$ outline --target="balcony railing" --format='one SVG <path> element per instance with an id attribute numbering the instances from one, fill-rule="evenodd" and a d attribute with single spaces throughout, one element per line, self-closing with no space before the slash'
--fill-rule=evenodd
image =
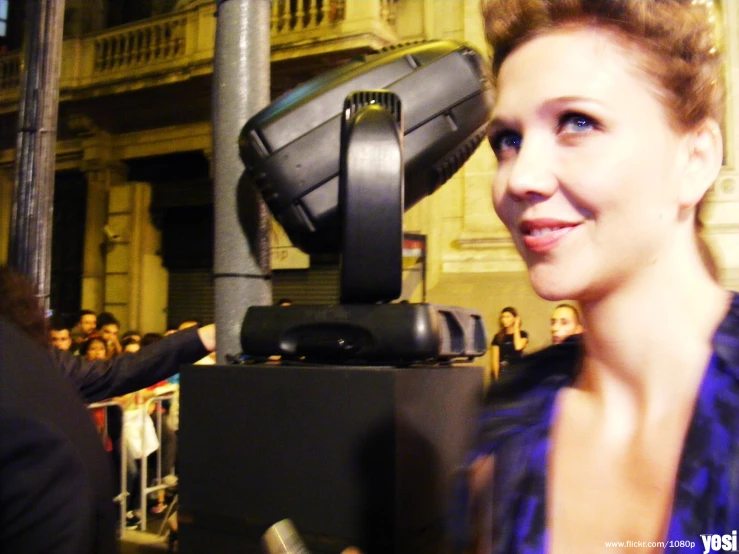
<path id="1" fill-rule="evenodd" d="M 180 15 L 145 25 L 138 25 L 134 28 L 121 31 L 111 31 L 93 38 L 94 48 L 94 71 L 99 74 L 123 69 L 143 67 L 160 62 L 168 62 L 184 56 L 186 52 L 186 33 L 187 19 L 185 15 Z"/>
<path id="2" fill-rule="evenodd" d="M 346 19 L 346 14 L 347 0 L 272 0 L 271 34 L 273 37 L 298 31 L 313 29 L 328 28 Z M 389 25 L 394 25 L 397 13 L 397 0 L 354 0 L 354 2 L 364 2 L 367 7 L 376 8 L 381 21 Z"/>
<path id="3" fill-rule="evenodd" d="M 288 34 L 306 29 L 326 28 L 343 18 L 344 1 L 335 0 L 301 0 L 297 2 L 289 0 L 273 0 L 271 18 L 271 36 Z"/>
<path id="4" fill-rule="evenodd" d="M 215 37 L 214 2 L 189 9 L 136 22 L 64 41 L 60 89 L 61 98 L 75 89 L 85 89 L 129 82 L 140 83 L 147 79 L 184 79 L 191 75 L 211 72 Z M 323 38 L 330 38 L 333 49 L 341 48 L 341 39 L 349 49 L 361 47 L 361 41 L 371 42 L 368 36 L 375 37 L 372 47 L 384 46 L 393 42 L 397 0 L 272 0 L 270 21 L 274 60 L 316 54 Z M 21 56 L 19 50 L 0 56 L 0 109 L 7 112 L 18 99 L 21 67 Z M 153 82 L 143 86 L 157 85 Z"/>

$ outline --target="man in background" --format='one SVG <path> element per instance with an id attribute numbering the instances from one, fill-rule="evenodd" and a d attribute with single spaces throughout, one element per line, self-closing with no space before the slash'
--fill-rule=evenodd
<path id="1" fill-rule="evenodd" d="M 59 350 L 66 351 L 70 350 L 72 346 L 72 340 L 70 330 L 61 317 L 56 314 L 49 319 L 49 332 L 51 345 Z"/>
<path id="2" fill-rule="evenodd" d="M 89 336 L 96 331 L 97 325 L 97 317 L 94 311 L 86 309 L 82 309 L 79 313 L 78 321 L 71 331 L 71 337 L 73 342 L 71 350 L 77 351 L 82 344 L 86 341 Z"/>
<path id="3" fill-rule="evenodd" d="M 119 320 L 110 312 L 103 312 L 97 315 L 97 331 L 104 341 L 105 341 L 109 357 L 113 357 L 119 355 L 122 351 L 122 347 L 119 340 L 120 324 Z"/>
<path id="4" fill-rule="evenodd" d="M 561 344 L 567 340 L 572 341 L 579 341 L 580 336 L 583 332 L 579 311 L 573 306 L 569 304 L 560 304 L 553 311 L 550 322 L 550 326 L 553 344 Z"/>

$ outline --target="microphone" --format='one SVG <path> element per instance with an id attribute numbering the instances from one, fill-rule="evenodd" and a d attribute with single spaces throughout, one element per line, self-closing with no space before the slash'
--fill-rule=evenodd
<path id="1" fill-rule="evenodd" d="M 294 525 L 290 519 L 284 519 L 269 527 L 263 536 L 261 543 L 264 554 L 310 554 L 310 552 L 297 531 Z"/>

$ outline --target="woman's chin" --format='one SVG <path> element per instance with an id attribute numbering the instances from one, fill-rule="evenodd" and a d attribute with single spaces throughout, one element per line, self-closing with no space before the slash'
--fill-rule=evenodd
<path id="1" fill-rule="evenodd" d="M 578 289 L 570 283 L 563 277 L 557 278 L 550 275 L 539 275 L 537 271 L 532 269 L 529 274 L 530 283 L 535 292 L 544 300 L 552 301 L 575 300 L 578 295 Z"/>

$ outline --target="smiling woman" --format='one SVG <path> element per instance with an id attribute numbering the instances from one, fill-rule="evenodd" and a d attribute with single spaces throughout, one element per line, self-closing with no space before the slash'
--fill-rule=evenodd
<path id="1" fill-rule="evenodd" d="M 720 127 L 725 97 L 722 58 L 716 46 L 711 2 L 689 0 L 493 0 L 484 3 L 485 30 L 493 50 L 493 72 L 497 96 L 489 138 L 499 165 L 493 184 L 493 203 L 527 265 L 532 286 L 545 300 L 576 300 L 582 308 L 583 342 L 564 343 L 526 358 L 515 379 L 491 387 L 479 442 L 459 497 L 457 531 L 463 546 L 475 545 L 479 552 L 597 552 L 612 540 L 674 541 L 676 553 L 703 533 L 723 533 L 739 527 L 739 452 L 735 438 L 739 432 L 739 297 L 722 289 L 714 278 L 695 226 L 701 201 L 722 167 L 723 145 Z"/>

